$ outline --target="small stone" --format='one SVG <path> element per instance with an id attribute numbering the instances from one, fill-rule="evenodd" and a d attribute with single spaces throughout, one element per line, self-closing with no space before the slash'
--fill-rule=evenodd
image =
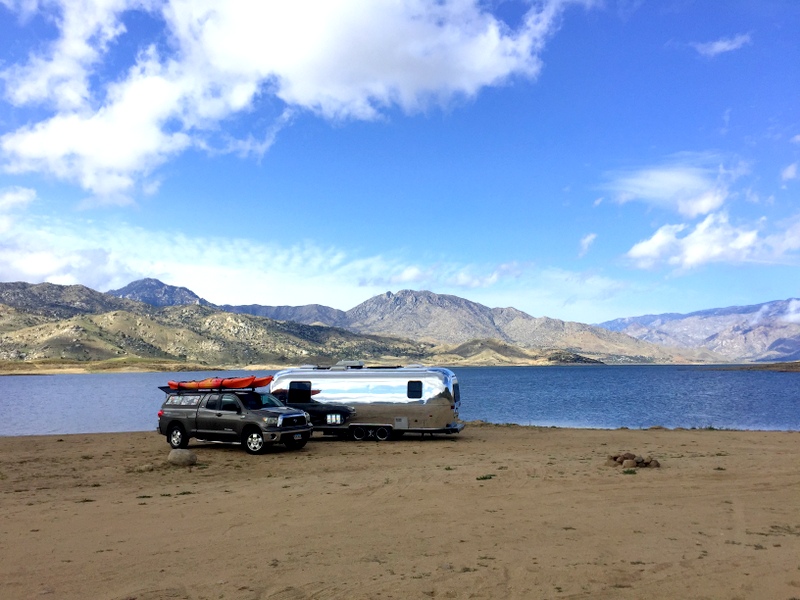
<path id="1" fill-rule="evenodd" d="M 637 456 L 632 453 L 628 452 L 626 452 L 622 454 L 621 457 L 626 460 L 634 460 L 636 457 Z"/>
<path id="2" fill-rule="evenodd" d="M 626 459 L 622 464 L 623 469 L 624 468 L 635 468 L 637 465 L 636 461 L 632 459 Z"/>
<path id="3" fill-rule="evenodd" d="M 652 459 L 648 465 L 648 468 L 659 468 L 660 466 L 660 464 L 658 460 L 656 459 Z"/>
<path id="4" fill-rule="evenodd" d="M 145 463 L 147 464 L 139 465 L 133 468 L 133 471 L 139 473 L 148 472 L 152 472 L 154 469 L 154 465 L 150 463 Z"/>
<path id="5" fill-rule="evenodd" d="M 640 464 L 644 462 L 644 458 L 641 456 L 637 455 L 634 459 L 637 464 Z"/>
<path id="6" fill-rule="evenodd" d="M 605 465 L 606 466 L 616 467 L 620 466 L 620 462 L 619 464 L 615 459 L 610 458 L 606 460 Z"/>
<path id="7" fill-rule="evenodd" d="M 197 456 L 193 451 L 185 449 L 172 449 L 169 454 L 167 460 L 169 463 L 175 466 L 191 466 L 197 464 Z"/>

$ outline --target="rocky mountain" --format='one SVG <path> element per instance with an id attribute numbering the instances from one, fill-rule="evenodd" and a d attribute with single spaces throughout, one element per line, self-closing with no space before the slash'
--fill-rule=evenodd
<path id="1" fill-rule="evenodd" d="M 5 369 L 18 370 L 21 363 L 47 362 L 51 364 L 98 363 L 102 361 L 113 364 L 118 360 L 147 360 L 150 367 L 167 364 L 167 368 L 178 369 L 182 365 L 202 366 L 293 365 L 308 363 L 331 364 L 342 359 L 363 359 L 374 364 L 401 364 L 421 361 L 443 364 L 549 364 L 556 362 L 585 362 L 585 358 L 573 354 L 527 351 L 500 343 L 478 342 L 455 348 L 393 337 L 358 333 L 334 327 L 309 325 L 290 321 L 279 321 L 247 314 L 235 313 L 196 303 L 159 307 L 132 300 L 99 293 L 83 286 L 67 286 L 0 283 L 0 337 L 0 357 Z"/>
<path id="2" fill-rule="evenodd" d="M 145 278 L 131 283 L 117 290 L 108 290 L 107 294 L 121 298 L 139 301 L 157 307 L 194 304 L 210 304 L 186 288 L 173 286 L 152 278 Z"/>
<path id="3" fill-rule="evenodd" d="M 265 317 L 277 320 L 290 321 L 307 324 L 319 324 L 331 326 L 345 327 L 347 322 L 346 313 L 340 310 L 317 304 L 300 306 L 275 306 L 253 305 L 217 305 L 219 309 L 229 312 Z"/>
<path id="4" fill-rule="evenodd" d="M 154 308 L 145 304 L 104 295 L 111 304 L 111 309 L 97 301 L 97 292 L 78 286 L 54 286 L 48 295 L 61 300 L 44 302 L 44 308 L 36 307 L 36 300 L 42 296 L 37 286 L 28 286 L 29 296 L 24 294 L 24 288 L 12 288 L 13 293 L 7 293 L 10 284 L 0 284 L 0 296 L 15 305 L 0 304 L 0 361 L 31 361 L 51 359 L 74 361 L 95 361 L 126 357 L 158 359 L 214 365 L 293 364 L 310 362 L 331 363 L 344 358 L 381 361 L 385 356 L 416 363 L 431 351 L 433 345 L 382 336 L 364 335 L 336 328 L 278 321 L 255 316 L 231 313 L 196 304 Z M 61 314 L 53 315 L 53 304 Z M 63 303 L 68 295 L 73 303 Z"/>
<path id="5" fill-rule="evenodd" d="M 732 361 L 785 361 L 800 360 L 800 299 L 789 299 L 753 305 L 711 309 L 685 314 L 672 313 L 625 318 L 601 323 L 600 327 L 627 334 L 645 341 L 690 349 L 708 349 Z"/>
<path id="6" fill-rule="evenodd" d="M 666 348 L 598 327 L 544 317 L 536 318 L 514 308 L 491 308 L 456 296 L 437 294 L 427 291 L 404 290 L 397 293 L 388 292 L 374 297 L 345 312 L 316 304 L 296 307 L 252 305 L 237 306 L 227 305 L 216 307 L 229 312 L 253 315 L 308 324 L 322 324 L 364 334 L 392 336 L 424 341 L 432 344 L 457 345 L 474 340 L 493 340 L 507 345 L 503 355 L 507 360 L 512 360 L 508 350 L 511 346 L 542 353 L 563 352 L 583 355 L 606 362 L 714 362 L 722 359 L 707 350 L 674 349 Z"/>
<path id="7" fill-rule="evenodd" d="M 435 343 L 461 344 L 474 339 L 492 339 L 526 349 L 542 351 L 562 351 L 576 353 L 606 362 L 714 362 L 717 358 L 711 352 L 688 350 L 678 351 L 638 340 L 627 335 L 594 326 L 544 317 L 536 318 L 514 308 L 491 308 L 456 296 L 436 294 L 428 291 L 403 290 L 395 294 L 389 292 L 374 297 L 346 312 L 347 321 L 344 326 L 354 331 L 397 336 L 428 341 Z"/>
<path id="8" fill-rule="evenodd" d="M 136 312 L 149 312 L 152 308 L 148 305 L 102 293 L 80 285 L 63 286 L 49 283 L 33 284 L 21 282 L 0 283 L 0 304 L 15 308 L 23 313 L 53 319 L 69 318 L 81 314 L 99 313 L 117 310 L 128 310 Z"/>

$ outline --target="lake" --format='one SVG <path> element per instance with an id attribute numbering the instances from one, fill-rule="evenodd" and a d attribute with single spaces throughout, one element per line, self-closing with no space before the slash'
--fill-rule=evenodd
<path id="1" fill-rule="evenodd" d="M 645 428 L 649 426 L 767 430 L 800 430 L 800 373 L 718 370 L 707 367 L 668 366 L 556 366 L 552 367 L 497 367 L 453 368 L 460 381 L 462 398 L 461 419 L 496 423 L 585 428 Z M 219 372 L 184 372 L 180 373 L 127 373 L 0 377 L 0 436 L 156 430 L 158 413 L 164 394 L 156 388 L 171 379 L 201 379 Z M 225 376 L 254 374 L 246 371 L 230 371 Z"/>

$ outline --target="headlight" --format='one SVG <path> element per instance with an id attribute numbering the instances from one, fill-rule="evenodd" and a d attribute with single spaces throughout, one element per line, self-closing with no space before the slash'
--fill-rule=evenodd
<path id="1" fill-rule="evenodd" d="M 267 426 L 277 426 L 278 424 L 278 417 L 272 416 L 268 416 L 270 417 L 264 417 L 263 420 Z"/>
<path id="2" fill-rule="evenodd" d="M 306 423 L 309 424 L 311 423 L 311 416 L 308 412 L 304 412 L 305 417 L 306 419 Z"/>

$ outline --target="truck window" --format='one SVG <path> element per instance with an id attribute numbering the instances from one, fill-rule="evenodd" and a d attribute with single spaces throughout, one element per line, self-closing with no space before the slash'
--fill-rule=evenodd
<path id="1" fill-rule="evenodd" d="M 311 381 L 293 381 L 289 383 L 288 404 L 307 404 L 311 402 Z"/>
<path id="2" fill-rule="evenodd" d="M 237 412 L 239 409 L 239 405 L 237 401 L 235 396 L 227 394 L 222 397 L 221 402 L 221 411 Z"/>
<path id="3" fill-rule="evenodd" d="M 409 381 L 407 387 L 407 397 L 411 399 L 421 399 L 423 390 L 422 381 Z"/>
<path id="4" fill-rule="evenodd" d="M 205 407 L 209 410 L 219 410 L 219 394 L 213 394 L 208 397 Z"/>

